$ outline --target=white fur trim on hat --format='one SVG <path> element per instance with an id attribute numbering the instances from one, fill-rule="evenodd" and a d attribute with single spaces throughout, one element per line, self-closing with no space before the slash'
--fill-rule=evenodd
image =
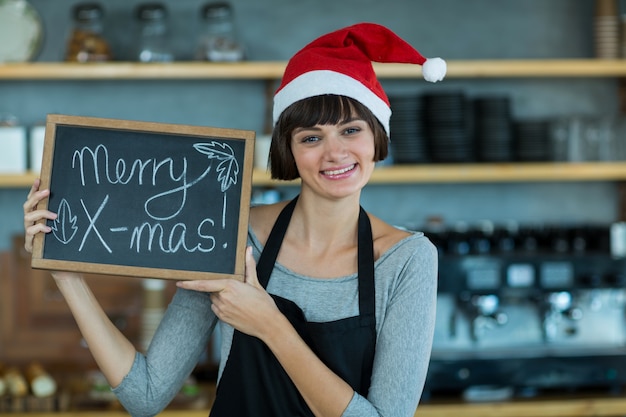
<path id="1" fill-rule="evenodd" d="M 331 70 L 317 70 L 304 73 L 297 77 L 275 94 L 274 98 L 273 117 L 274 126 L 283 111 L 292 104 L 302 99 L 327 94 L 343 95 L 355 99 L 368 108 L 380 122 L 389 136 L 389 122 L 391 115 L 391 110 L 385 101 L 379 97 L 363 84 L 352 77 Z"/>

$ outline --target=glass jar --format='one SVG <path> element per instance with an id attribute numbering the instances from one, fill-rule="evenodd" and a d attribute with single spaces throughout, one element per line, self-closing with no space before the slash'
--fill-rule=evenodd
<path id="1" fill-rule="evenodd" d="M 137 56 L 138 61 L 143 62 L 169 62 L 173 60 L 173 54 L 169 46 L 167 20 L 167 9 L 162 3 L 147 3 L 138 5 L 135 15 L 139 25 L 138 49 Z"/>
<path id="2" fill-rule="evenodd" d="M 203 22 L 203 29 L 198 44 L 196 55 L 196 59 L 200 60 L 220 62 L 232 62 L 244 60 L 244 49 L 237 37 L 233 15 L 233 11 L 231 5 L 226 2 L 211 2 L 202 7 L 201 15 Z"/>
<path id="3" fill-rule="evenodd" d="M 103 30 L 103 23 L 104 9 L 97 3 L 80 3 L 75 6 L 73 10 L 73 15 L 74 25 L 67 45 L 65 59 L 67 61 L 82 62 L 95 62 L 110 61 L 113 57 L 110 46 L 102 34 Z"/>

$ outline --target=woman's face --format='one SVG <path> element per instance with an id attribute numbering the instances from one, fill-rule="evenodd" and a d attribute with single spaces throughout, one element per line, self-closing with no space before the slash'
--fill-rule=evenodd
<path id="1" fill-rule="evenodd" d="M 319 124 L 311 127 L 295 129 L 292 134 L 291 145 L 292 153 L 301 178 L 303 187 L 310 187 L 319 193 L 329 197 L 338 198 L 344 197 L 360 191 L 367 183 L 375 166 L 374 157 L 374 135 L 367 122 L 356 117 L 336 124 L 323 125 Z"/>

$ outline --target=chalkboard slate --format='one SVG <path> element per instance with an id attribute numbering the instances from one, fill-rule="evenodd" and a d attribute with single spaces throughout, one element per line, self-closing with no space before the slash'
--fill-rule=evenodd
<path id="1" fill-rule="evenodd" d="M 46 222 L 54 231 L 36 236 L 31 264 L 33 268 L 168 279 L 197 279 L 230 278 L 243 279 L 253 164 L 254 132 L 240 130 L 59 115 L 49 115 L 47 119 L 40 188 L 52 190 L 49 198 L 41 202 L 39 208 L 46 208 L 58 214 L 57 220 Z"/>

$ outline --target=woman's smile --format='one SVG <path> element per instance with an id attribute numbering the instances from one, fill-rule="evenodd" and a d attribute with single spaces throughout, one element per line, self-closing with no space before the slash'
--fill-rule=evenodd
<path id="1" fill-rule="evenodd" d="M 347 176 L 344 174 L 350 174 L 357 166 L 357 164 L 352 164 L 347 166 L 330 170 L 325 170 L 321 171 L 322 174 L 328 177 L 334 178 L 337 177 L 342 177 Z"/>

